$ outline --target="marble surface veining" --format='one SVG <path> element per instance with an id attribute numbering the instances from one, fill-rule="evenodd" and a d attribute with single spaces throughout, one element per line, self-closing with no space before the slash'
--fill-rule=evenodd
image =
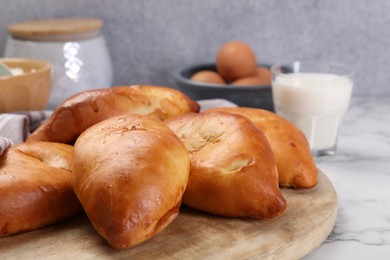
<path id="1" fill-rule="evenodd" d="M 318 167 L 323 170 L 333 183 L 338 195 L 338 213 L 335 226 L 332 232 L 324 243 L 303 259 L 307 260 L 316 259 L 390 259 L 390 120 L 390 96 L 372 99 L 360 98 L 353 99 L 350 107 L 344 118 L 339 137 L 337 155 L 317 160 Z"/>

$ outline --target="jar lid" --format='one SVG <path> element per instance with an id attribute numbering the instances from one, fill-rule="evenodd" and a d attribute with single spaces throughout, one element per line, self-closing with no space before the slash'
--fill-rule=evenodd
<path id="1" fill-rule="evenodd" d="M 65 18 L 61 19 L 54 19 L 36 20 L 16 23 L 9 25 L 8 30 L 12 37 L 16 39 L 38 41 L 70 41 L 81 40 L 95 37 L 99 35 L 103 23 L 100 19 L 84 18 Z"/>

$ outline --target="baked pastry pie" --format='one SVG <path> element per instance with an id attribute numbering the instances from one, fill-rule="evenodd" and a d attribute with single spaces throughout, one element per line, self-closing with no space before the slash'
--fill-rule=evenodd
<path id="1" fill-rule="evenodd" d="M 206 110 L 205 113 L 213 113 L 217 111 L 222 111 L 242 115 L 250 119 L 264 134 L 267 138 L 273 151 L 278 169 L 279 179 L 279 183 L 281 187 L 304 188 L 311 188 L 317 184 L 317 171 L 315 163 L 310 151 L 309 143 L 301 130 L 289 121 L 274 113 L 263 109 L 239 107 L 227 107 L 223 108 L 215 108 Z"/>
<path id="2" fill-rule="evenodd" d="M 126 114 L 102 121 L 89 128 L 80 135 L 75 144 L 73 170 L 76 177 L 74 189 L 92 224 L 99 234 L 106 239 L 111 246 L 117 249 L 124 249 L 140 243 L 152 237 L 161 231 L 177 217 L 182 200 L 182 197 L 188 182 L 190 165 L 187 151 L 182 143 L 172 131 L 160 121 L 150 117 L 132 114 Z"/>
<path id="3" fill-rule="evenodd" d="M 28 137 L 27 141 L 48 141 L 73 144 L 77 137 L 86 129 L 94 124 L 111 117 L 126 113 L 133 113 L 150 116 L 160 120 L 164 120 L 173 116 L 180 115 L 189 112 L 198 112 L 200 107 L 198 103 L 189 98 L 181 92 L 172 88 L 153 86 L 134 85 L 130 86 L 115 87 L 85 91 L 74 95 L 66 100 L 54 110 L 53 114 L 44 122 Z"/>
<path id="4" fill-rule="evenodd" d="M 23 143 L 9 147 L 0 157 L 0 235 L 7 235 L 37 229 L 58 222 L 74 215 L 83 209 L 74 193 L 72 183 L 74 176 L 71 170 L 71 164 L 73 153 L 73 147 L 65 144 L 45 142 L 36 142 L 32 143 Z"/>
<path id="5" fill-rule="evenodd" d="M 248 217 L 258 219 L 267 219 L 279 215 L 286 208 L 286 203 L 279 189 L 278 182 L 278 176 L 274 157 L 269 144 L 263 133 L 248 119 L 242 116 L 224 112 L 208 113 L 190 113 L 169 119 L 164 122 L 173 130 L 184 144 L 189 154 L 191 165 L 189 183 L 182 202 L 191 207 L 214 214 L 230 217 Z"/>

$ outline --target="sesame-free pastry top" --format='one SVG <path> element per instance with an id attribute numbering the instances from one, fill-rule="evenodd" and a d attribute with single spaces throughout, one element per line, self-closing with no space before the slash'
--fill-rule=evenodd
<path id="1" fill-rule="evenodd" d="M 200 107 L 198 103 L 176 89 L 158 86 L 138 85 L 122 86 L 92 90 L 81 92 L 72 96 L 67 99 L 54 110 L 52 115 L 44 122 L 28 137 L 27 141 L 48 141 L 73 144 L 78 136 L 89 127 L 105 119 L 125 113 L 133 113 L 150 116 L 162 120 L 190 112 L 199 112 Z"/>

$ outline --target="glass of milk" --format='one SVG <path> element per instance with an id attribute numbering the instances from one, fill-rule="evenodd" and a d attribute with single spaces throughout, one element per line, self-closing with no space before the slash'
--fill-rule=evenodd
<path id="1" fill-rule="evenodd" d="M 338 135 L 343 116 L 347 110 L 350 102 L 353 85 L 353 73 L 351 69 L 346 66 L 339 64 L 321 62 L 301 61 L 298 61 L 286 64 L 274 65 L 271 69 L 273 74 L 272 91 L 274 104 L 276 113 L 289 120 L 301 129 L 305 135 L 310 145 L 313 156 L 334 155 L 336 152 Z"/>

